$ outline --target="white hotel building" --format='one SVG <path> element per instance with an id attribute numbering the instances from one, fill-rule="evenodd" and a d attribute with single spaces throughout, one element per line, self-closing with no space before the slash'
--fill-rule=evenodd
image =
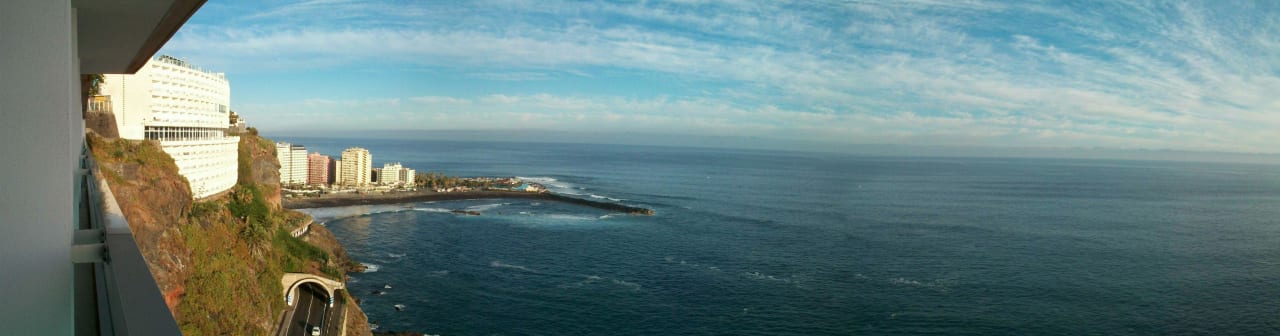
<path id="1" fill-rule="evenodd" d="M 102 94 L 109 95 L 118 130 L 121 138 L 137 140 L 148 139 L 159 141 L 163 150 L 175 160 L 180 174 L 188 180 L 194 198 L 204 198 L 230 189 L 237 181 L 237 157 L 239 137 L 226 135 L 229 125 L 229 83 L 223 73 L 207 71 L 176 58 L 162 55 L 151 59 L 134 75 L 105 75 Z"/>
<path id="2" fill-rule="evenodd" d="M 276 143 L 277 159 L 281 166 L 279 175 L 281 185 L 306 185 L 309 169 L 307 152 L 304 146 L 287 143 Z"/>

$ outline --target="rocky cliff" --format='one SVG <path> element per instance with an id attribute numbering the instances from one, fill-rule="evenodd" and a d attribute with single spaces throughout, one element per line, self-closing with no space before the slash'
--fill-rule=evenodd
<path id="1" fill-rule="evenodd" d="M 130 224 L 145 259 L 184 335 L 266 335 L 274 331 L 284 308 L 280 278 L 284 272 L 307 272 L 345 280 L 345 274 L 354 265 L 329 231 L 318 225 L 301 239 L 288 235 L 290 230 L 309 221 L 306 215 L 280 208 L 279 169 L 272 141 L 251 134 L 241 135 L 238 184 L 228 192 L 210 199 L 192 201 L 187 181 L 177 173 L 177 167 L 156 142 L 109 139 L 90 134 L 88 140 L 92 153 Z M 369 335 L 367 321 L 357 305 L 347 296 L 349 304 L 348 332 L 355 335 Z"/>

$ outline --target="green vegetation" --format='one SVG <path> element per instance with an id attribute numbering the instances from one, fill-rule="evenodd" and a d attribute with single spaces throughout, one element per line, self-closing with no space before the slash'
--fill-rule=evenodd
<path id="1" fill-rule="evenodd" d="M 268 312 L 267 316 L 284 309 L 284 303 L 278 298 L 283 290 L 280 280 L 283 273 L 272 257 L 275 253 L 269 250 L 255 249 L 239 238 L 235 232 L 237 225 L 203 225 L 197 222 L 182 226 L 183 239 L 191 252 L 190 275 L 185 282 L 185 295 L 178 307 L 178 319 L 184 335 L 256 335 L 266 334 L 272 326 L 264 326 L 253 322 Z M 193 220 L 202 221 L 210 217 L 193 218 Z"/>
<path id="2" fill-rule="evenodd" d="M 442 188 L 463 187 L 468 187 L 480 189 L 491 187 L 495 184 L 491 181 L 480 181 L 472 179 L 467 179 L 459 177 L 449 176 L 441 173 L 429 172 L 415 174 L 415 184 L 420 187 L 428 188 L 433 190 Z"/>
<path id="3" fill-rule="evenodd" d="M 238 159 L 238 183 L 227 195 L 210 200 L 195 202 L 174 199 L 175 191 L 188 187 L 172 160 L 155 141 L 108 140 L 92 135 L 88 140 L 103 173 L 112 183 L 120 202 L 140 215 L 138 223 L 153 222 L 157 231 L 176 227 L 177 231 L 139 247 L 173 259 L 178 267 L 157 267 L 154 260 L 149 260 L 153 271 L 165 270 L 164 278 L 178 300 L 175 315 L 184 335 L 265 335 L 276 327 L 278 314 L 285 309 L 280 280 L 284 272 L 318 273 L 337 279 L 344 278 L 343 270 L 328 251 L 289 235 L 289 224 L 296 224 L 308 219 L 304 214 L 272 207 L 267 197 L 275 186 L 256 184 L 254 169 L 271 170 L 271 165 L 260 161 L 273 159 L 274 150 L 270 141 L 256 136 L 242 137 Z"/>
<path id="4" fill-rule="evenodd" d="M 92 96 L 101 95 L 101 86 L 105 80 L 105 76 L 102 74 L 90 74 L 86 76 L 89 82 L 88 94 Z"/>
<path id="5" fill-rule="evenodd" d="M 284 272 L 320 273 L 335 279 L 343 279 L 344 273 L 329 252 L 289 234 L 292 225 L 309 219 L 298 212 L 272 209 L 265 196 L 268 187 L 255 182 L 253 153 L 275 154 L 271 141 L 255 136 L 242 136 L 238 157 L 238 183 L 227 196 L 217 200 L 193 204 L 189 213 L 190 223 L 182 228 L 186 244 L 192 252 L 190 277 L 186 282 L 187 291 L 179 306 L 180 322 L 184 335 L 233 334 L 265 334 L 274 327 L 276 314 L 284 309 L 280 279 Z M 254 323 L 265 316 L 267 324 Z"/>
<path id="6" fill-rule="evenodd" d="M 191 202 L 186 193 L 187 183 L 177 172 L 177 167 L 156 141 L 111 140 L 92 135 L 87 140 L 103 174 L 109 181 L 139 240 L 140 250 L 149 251 L 148 264 L 170 300 L 176 300 L 175 316 L 184 335 L 265 335 L 275 328 L 279 315 L 285 308 L 280 280 L 284 272 L 323 274 L 334 279 L 343 279 L 345 269 L 329 251 L 290 235 L 290 230 L 309 219 L 305 214 L 273 207 L 270 196 L 280 194 L 275 185 L 259 184 L 257 180 L 270 180 L 275 150 L 270 140 L 250 135 L 242 136 L 238 156 L 238 182 L 226 195 L 205 201 Z"/>
<path id="7" fill-rule="evenodd" d="M 97 159 L 102 163 L 110 162 L 117 163 L 132 163 L 144 167 L 155 167 L 177 171 L 177 166 L 169 155 L 162 150 L 157 141 L 143 141 L 109 140 L 96 136 L 89 136 L 86 140 Z"/>

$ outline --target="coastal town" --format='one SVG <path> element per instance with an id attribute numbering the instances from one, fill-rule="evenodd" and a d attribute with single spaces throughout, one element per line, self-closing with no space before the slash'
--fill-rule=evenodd
<path id="1" fill-rule="evenodd" d="M 305 146 L 297 144 L 278 142 L 276 146 L 276 156 L 280 164 L 279 181 L 287 198 L 348 194 L 367 195 L 414 192 L 437 193 L 463 193 L 481 191 L 544 193 L 548 191 L 543 185 L 522 180 L 516 177 L 454 177 L 436 173 L 422 173 L 399 162 L 386 162 L 380 167 L 374 167 L 372 153 L 365 148 L 351 147 L 343 150 L 338 158 L 316 152 L 308 153 Z"/>

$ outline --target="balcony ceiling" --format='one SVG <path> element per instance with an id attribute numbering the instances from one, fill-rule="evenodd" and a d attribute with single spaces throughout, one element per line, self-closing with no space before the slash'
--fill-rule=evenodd
<path id="1" fill-rule="evenodd" d="M 78 44 L 81 74 L 132 74 L 139 70 L 143 64 L 159 50 L 187 20 L 197 10 L 204 4 L 205 0 L 72 0 L 77 13 Z"/>

